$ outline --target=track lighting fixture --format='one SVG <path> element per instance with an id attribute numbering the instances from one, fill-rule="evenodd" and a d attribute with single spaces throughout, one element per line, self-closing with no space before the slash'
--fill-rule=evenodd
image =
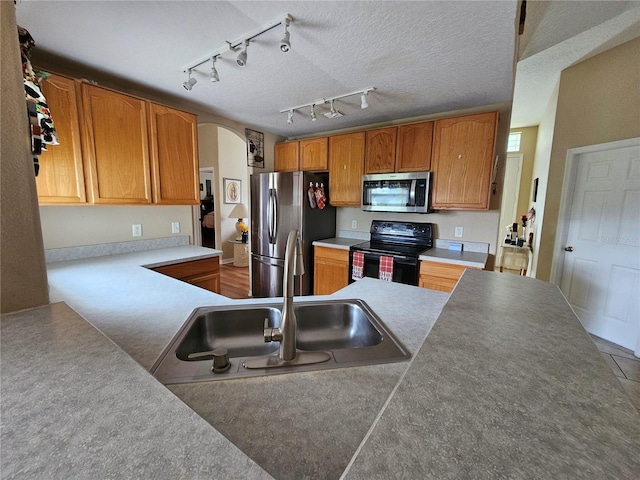
<path id="1" fill-rule="evenodd" d="M 287 124 L 293 124 L 293 115 L 296 110 L 301 110 L 310 107 L 311 109 L 311 120 L 316 122 L 317 118 L 315 108 L 319 105 L 329 103 L 330 110 L 322 114 L 327 118 L 335 118 L 343 116 L 343 113 L 335 108 L 334 101 L 348 97 L 360 95 L 361 104 L 360 106 L 362 110 L 369 106 L 367 100 L 369 92 L 375 90 L 375 87 L 367 87 L 367 88 L 328 98 L 322 98 L 311 103 L 304 104 L 293 107 L 290 107 L 280 111 L 280 113 L 287 113 Z"/>
<path id="2" fill-rule="evenodd" d="M 284 25 L 284 33 L 283 37 L 280 42 L 280 50 L 285 53 L 290 51 L 291 46 L 290 45 L 290 37 L 288 29 L 289 24 L 289 20 L 285 18 Z"/>
<path id="3" fill-rule="evenodd" d="M 284 34 L 280 41 L 279 45 L 282 52 L 286 52 L 290 51 L 290 34 L 288 28 L 293 19 L 288 13 L 272 22 L 265 27 L 261 27 L 250 32 L 233 42 L 225 41 L 224 44 L 206 56 L 184 67 L 183 71 L 189 73 L 189 79 L 183 83 L 183 87 L 187 90 L 191 90 L 193 86 L 197 83 L 196 79 L 191 77 L 192 72 L 201 66 L 210 61 L 212 62 L 210 76 L 211 82 L 219 82 L 219 76 L 215 65 L 218 58 L 230 54 L 237 53 L 240 47 L 244 47 L 238 54 L 236 58 L 236 64 L 241 67 L 245 67 L 247 63 L 247 48 L 250 42 L 259 36 L 279 26 L 284 26 Z"/>
<path id="4" fill-rule="evenodd" d="M 215 67 L 215 65 L 217 58 L 215 55 L 212 59 L 211 75 L 210 78 L 211 82 L 219 82 L 219 76 L 217 71 Z"/>
<path id="5" fill-rule="evenodd" d="M 193 87 L 197 82 L 197 80 L 196 79 L 191 77 L 192 71 L 192 69 L 188 69 L 188 80 L 184 82 L 183 81 L 183 86 L 187 91 L 191 91 Z"/>
<path id="6" fill-rule="evenodd" d="M 247 58 L 247 49 L 249 45 L 249 40 L 245 40 L 244 45 L 244 49 L 237 57 L 236 61 L 237 65 L 241 67 L 245 67 L 246 66 Z"/>
<path id="7" fill-rule="evenodd" d="M 361 109 L 365 109 L 368 108 L 367 96 L 368 92 L 365 92 L 361 94 Z"/>
<path id="8" fill-rule="evenodd" d="M 330 111 L 324 113 L 324 116 L 328 118 L 336 118 L 344 115 L 339 111 L 334 108 L 334 100 L 336 99 L 331 99 L 330 102 Z"/>

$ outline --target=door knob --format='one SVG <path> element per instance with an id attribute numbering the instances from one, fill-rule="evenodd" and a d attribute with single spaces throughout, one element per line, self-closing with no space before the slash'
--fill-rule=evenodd
<path id="1" fill-rule="evenodd" d="M 572 252 L 574 250 L 572 246 L 568 246 L 563 249 L 568 252 Z"/>

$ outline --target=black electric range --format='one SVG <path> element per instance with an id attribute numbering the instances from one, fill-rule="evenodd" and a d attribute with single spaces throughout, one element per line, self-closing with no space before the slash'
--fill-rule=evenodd
<path id="1" fill-rule="evenodd" d="M 433 227 L 431 223 L 406 222 L 373 220 L 370 229 L 370 241 L 350 246 L 349 280 L 350 284 L 361 276 L 381 278 L 380 271 L 381 257 L 391 257 L 393 261 L 392 281 L 412 285 L 418 285 L 419 269 L 419 256 L 433 246 Z M 356 260 L 356 265 L 361 265 L 362 271 L 354 270 L 354 255 L 357 251 L 363 256 Z"/>

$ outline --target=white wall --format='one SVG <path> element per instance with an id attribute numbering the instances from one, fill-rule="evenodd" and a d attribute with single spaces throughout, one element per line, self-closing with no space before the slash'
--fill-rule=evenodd
<path id="1" fill-rule="evenodd" d="M 105 206 L 40 206 L 40 212 L 44 243 L 45 249 L 68 247 L 168 237 L 176 235 L 189 235 L 192 244 L 192 206 Z M 142 224 L 142 237 L 132 237 L 132 224 Z M 172 234 L 171 222 L 180 222 L 180 234 Z"/>
<path id="2" fill-rule="evenodd" d="M 6 313 L 47 304 L 49 300 L 44 254 L 37 202 L 33 163 L 30 147 L 30 142 L 15 16 L 14 2 L 2 1 L 0 5 L 1 35 L 1 67 L 0 85 L 2 114 L 0 118 L 2 139 L 0 143 L 1 187 L 1 236 L 0 243 L 2 247 L 1 264 L 1 312 Z"/>
<path id="3" fill-rule="evenodd" d="M 538 261 L 539 261 L 542 231 L 544 226 L 544 214 L 547 195 L 549 170 L 551 158 L 551 149 L 553 138 L 559 89 L 559 82 L 558 82 L 545 111 L 542 119 L 538 128 L 538 132 L 535 157 L 532 174 L 533 179 L 539 178 L 537 198 L 537 202 L 532 202 L 532 206 L 536 211 L 536 217 L 534 222 L 530 227 L 534 234 L 532 258 L 529 276 L 536 278 Z"/>

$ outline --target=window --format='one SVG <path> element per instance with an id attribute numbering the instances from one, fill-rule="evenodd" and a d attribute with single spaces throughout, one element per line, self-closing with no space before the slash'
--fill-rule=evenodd
<path id="1" fill-rule="evenodd" d="M 508 139 L 507 152 L 520 152 L 521 132 L 513 132 L 515 133 L 510 133 Z"/>

